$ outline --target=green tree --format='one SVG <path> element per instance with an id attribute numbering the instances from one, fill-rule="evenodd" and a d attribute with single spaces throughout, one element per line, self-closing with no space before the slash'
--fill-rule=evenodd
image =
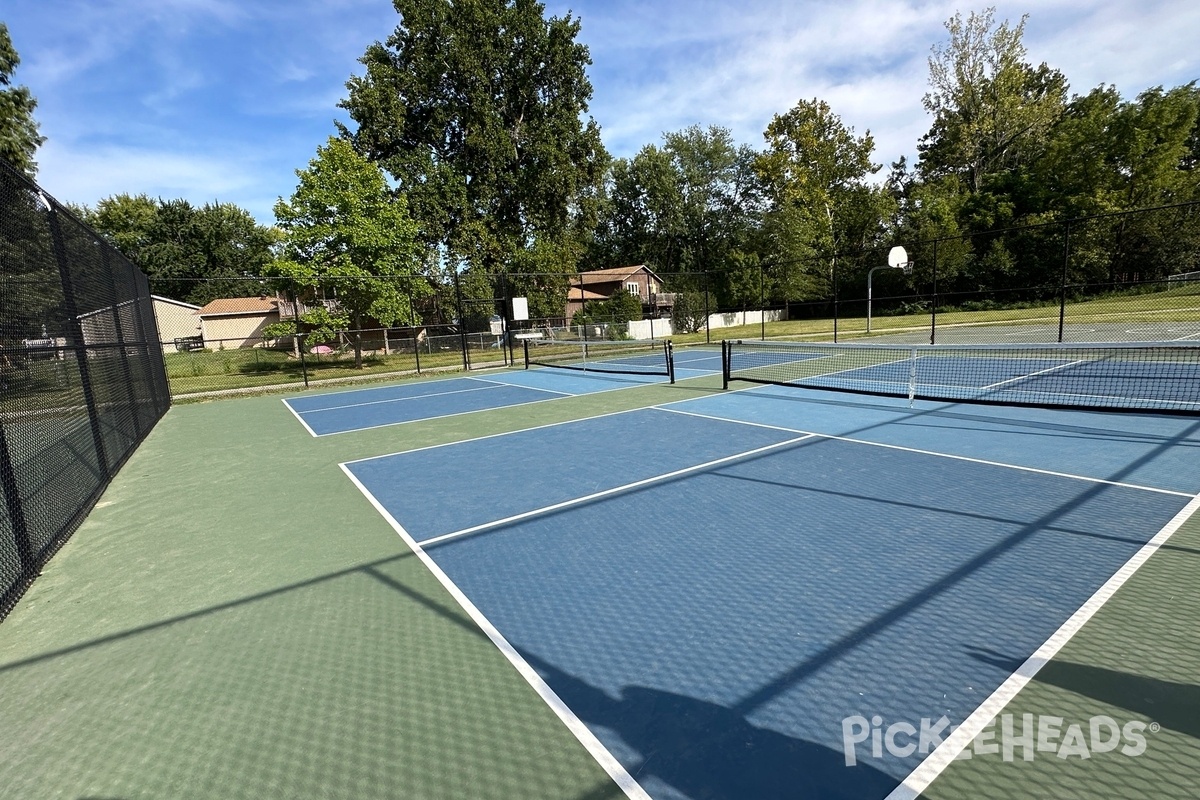
<path id="1" fill-rule="evenodd" d="M 595 121 L 584 119 L 593 90 L 585 72 L 591 60 L 586 46 L 576 41 L 581 23 L 571 16 L 546 18 L 544 5 L 534 0 L 394 0 L 401 22 L 386 42 L 372 44 L 361 59 L 366 74 L 348 80 L 348 96 L 341 104 L 358 128 L 345 131 L 361 154 L 382 165 L 408 200 L 410 212 L 427 244 L 437 247 L 447 262 L 464 261 L 494 276 L 527 250 L 540 259 L 548 250 L 537 251 L 538 243 L 568 259 L 579 250 L 564 245 L 564 238 L 580 231 L 572 221 L 589 214 L 608 159 Z M 567 274 L 575 270 L 575 263 L 540 264 Z"/>
<path id="2" fill-rule="evenodd" d="M 285 232 L 284 257 L 270 265 L 271 273 L 296 286 L 314 291 L 323 286 L 333 287 L 340 310 L 354 326 L 355 366 L 362 368 L 361 330 L 369 317 L 387 326 L 417 322 L 414 300 L 433 294 L 429 283 L 420 272 L 422 261 L 416 241 L 416 227 L 409 217 L 403 196 L 393 198 L 380 168 L 357 154 L 349 142 L 331 136 L 306 169 L 297 171 L 299 183 L 289 202 L 280 198 L 273 208 L 280 227 Z"/>
<path id="3" fill-rule="evenodd" d="M 784 261 L 810 273 L 810 279 L 796 283 L 831 292 L 837 254 L 852 247 L 861 248 L 865 239 L 882 228 L 882 220 L 874 207 L 879 194 L 865 189 L 865 177 L 881 168 L 870 160 L 875 143 L 869 132 L 858 138 L 824 102 L 816 99 L 799 102 L 791 111 L 774 117 L 766 129 L 767 151 L 757 159 L 756 168 L 765 185 L 770 204 L 765 229 L 777 261 Z M 863 203 L 873 204 L 864 210 Z"/>
<path id="4" fill-rule="evenodd" d="M 692 291 L 684 291 L 675 294 L 671 315 L 672 327 L 677 334 L 694 333 L 704 327 L 706 319 L 705 310 L 705 300 L 702 294 Z"/>
<path id="5" fill-rule="evenodd" d="M 100 200 L 94 209 L 83 209 L 83 219 L 146 273 L 156 294 L 201 305 L 220 297 L 254 296 L 267 288 L 258 279 L 273 259 L 272 249 L 279 239 L 278 231 L 258 224 L 248 211 L 229 203 L 210 203 L 198 208 L 185 200 L 153 200 L 145 195 L 134 196 L 119 194 Z"/>
<path id="6" fill-rule="evenodd" d="M 39 126 L 32 115 L 38 103 L 26 86 L 13 86 L 12 75 L 21 62 L 11 40 L 7 25 L 0 21 L 0 158 L 8 162 L 31 178 L 36 174 L 37 167 L 34 157 L 36 150 L 46 139 L 39 134 Z"/>
<path id="7" fill-rule="evenodd" d="M 754 168 L 757 155 L 751 147 L 736 145 L 728 128 L 693 126 L 677 132 L 665 134 L 663 146 L 647 145 L 634 158 L 615 161 L 610 174 L 607 201 L 600 216 L 600 229 L 589 260 L 599 268 L 619 264 L 652 263 L 661 274 L 692 273 L 670 281 L 677 288 L 701 286 L 700 272 L 726 270 L 731 252 L 746 248 L 759 221 L 762 206 L 760 187 Z"/>
<path id="8" fill-rule="evenodd" d="M 1036 68 L 1025 62 L 1026 50 L 1022 41 L 1027 16 L 1014 27 L 1005 21 L 996 26 L 994 7 L 979 13 L 972 12 L 965 20 L 959 12 L 946 22 L 950 42 L 935 46 L 929 59 L 930 91 L 924 96 L 924 108 L 935 117 L 930 132 L 921 140 L 919 170 L 928 177 L 950 174 L 960 175 L 968 192 L 982 192 L 990 176 L 1028 164 L 1039 155 L 1041 145 L 1065 108 L 1067 86 L 1065 76 L 1043 64 Z"/>

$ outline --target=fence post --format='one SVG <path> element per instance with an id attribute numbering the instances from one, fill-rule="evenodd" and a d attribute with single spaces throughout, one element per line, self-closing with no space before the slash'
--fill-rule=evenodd
<path id="1" fill-rule="evenodd" d="M 65 245 L 56 210 L 43 193 L 38 193 L 47 210 L 53 250 L 58 266 L 63 291 L 65 311 L 68 318 L 69 333 L 72 340 L 81 380 L 81 385 L 88 414 L 93 443 L 97 457 L 97 466 L 106 480 L 111 475 L 99 421 L 99 414 L 91 379 L 86 346 L 68 263 Z"/>
<path id="2" fill-rule="evenodd" d="M 764 265 L 760 260 L 759 264 L 760 268 L 760 325 L 760 340 L 765 341 L 765 269 Z"/>
<path id="3" fill-rule="evenodd" d="M 711 314 L 709 304 L 709 284 L 707 267 L 704 269 L 703 275 L 705 306 L 705 322 L 706 344 L 711 344 L 711 333 L 710 318 Z"/>
<path id="4" fill-rule="evenodd" d="M 839 277 L 836 261 L 831 267 L 832 278 L 833 282 L 833 342 L 838 343 L 839 325 Z"/>
<path id="5" fill-rule="evenodd" d="M 463 367 L 465 371 L 469 371 L 470 367 L 467 352 L 467 343 L 465 329 L 466 321 L 458 270 L 456 266 L 452 266 L 454 273 L 454 281 L 456 293 L 456 298 L 458 314 L 458 325 L 460 332 L 460 344 L 462 355 Z"/>
<path id="6" fill-rule="evenodd" d="M 1069 276 L 1070 238 L 1070 219 L 1065 224 L 1064 258 L 1063 262 L 1062 277 L 1060 283 L 1060 308 L 1058 332 L 1058 342 L 1062 343 L 1064 339 L 1066 293 Z"/>
<path id="7" fill-rule="evenodd" d="M 156 373 L 149 376 L 150 392 L 154 408 L 153 420 L 157 420 L 170 404 L 170 385 L 166 370 L 165 356 L 162 352 L 161 337 L 154 314 L 154 302 L 148 279 L 126 260 L 125 266 L 132 271 L 132 278 L 135 285 L 137 312 L 135 319 L 139 341 L 145 344 L 146 351 L 147 367 L 153 371 L 155 366 L 151 347 L 157 344 L 160 355 L 157 365 L 161 370 L 161 384 Z M 161 399 L 159 395 L 160 388 L 163 393 Z"/>
<path id="8" fill-rule="evenodd" d="M 0 490 L 4 495 L 7 511 L 23 574 L 33 570 L 35 555 L 29 538 L 26 520 L 6 435 L 2 419 L 0 421 Z"/>
<path id="9" fill-rule="evenodd" d="M 107 250 L 98 239 L 95 243 L 99 250 L 104 271 L 108 277 L 113 290 L 113 303 L 111 307 L 111 315 L 118 347 L 122 374 L 126 384 L 126 393 L 130 407 L 133 412 L 134 436 L 135 440 L 140 440 L 142 430 L 137 400 L 134 389 L 134 383 L 128 360 L 129 356 L 122 328 L 119 307 L 121 302 L 118 298 L 116 276 Z"/>
<path id="10" fill-rule="evenodd" d="M 302 371 L 303 382 L 306 389 L 309 388 L 309 381 L 306 362 L 305 349 L 305 345 L 300 329 L 300 322 L 298 293 L 296 290 L 294 278 L 290 290 L 293 314 L 294 330 L 294 340 L 296 344 Z"/>
<path id="11" fill-rule="evenodd" d="M 930 345 L 936 344 L 936 320 L 937 300 L 938 296 L 937 291 L 937 260 L 938 240 L 934 238 L 933 243 L 932 273 L 931 323 L 930 336 Z"/>

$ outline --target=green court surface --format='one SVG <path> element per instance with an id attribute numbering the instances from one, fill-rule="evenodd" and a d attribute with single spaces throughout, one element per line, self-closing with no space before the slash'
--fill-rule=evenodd
<path id="1" fill-rule="evenodd" d="M 314 439 L 275 395 L 175 406 L 121 470 L 83 526 L 55 557 L 0 629 L 0 798 L 536 798 L 582 800 L 623 797 L 623 792 L 338 468 L 342 462 L 716 393 L 719 376 L 598 394 Z M 1040 751 L 1031 762 L 986 755 L 954 762 L 926 791 L 926 797 L 1194 797 L 1200 771 L 1200 523 L 1193 517 L 1013 700 L 1004 713 L 1056 716 L 1085 725 L 1095 715 L 1155 722 L 1139 757 L 1062 758 Z M 506 474 L 532 480 L 548 465 L 544 453 L 516 453 L 510 463 L 481 463 L 429 503 L 452 503 L 480 481 Z"/>

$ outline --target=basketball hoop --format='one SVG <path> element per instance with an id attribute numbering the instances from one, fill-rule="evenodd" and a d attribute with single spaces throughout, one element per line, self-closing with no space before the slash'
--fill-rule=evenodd
<path id="1" fill-rule="evenodd" d="M 868 270 L 867 283 L 867 305 L 866 332 L 871 333 L 872 311 L 872 281 L 874 272 L 880 269 L 893 268 L 902 270 L 906 276 L 911 276 L 914 262 L 910 260 L 904 247 L 900 246 L 893 246 L 889 252 L 886 266 L 875 267 Z"/>

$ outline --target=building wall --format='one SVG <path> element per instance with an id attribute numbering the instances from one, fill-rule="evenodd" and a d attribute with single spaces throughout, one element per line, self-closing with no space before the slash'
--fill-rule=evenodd
<path id="1" fill-rule="evenodd" d="M 280 321 L 278 311 L 264 313 L 244 314 L 202 318 L 203 335 L 205 347 L 212 349 L 263 346 L 262 330 L 265 326 Z"/>
<path id="2" fill-rule="evenodd" d="M 617 291 L 628 291 L 627 284 L 636 282 L 639 287 L 639 297 L 642 303 L 646 304 L 650 302 L 651 295 L 661 293 L 662 287 L 646 270 L 642 269 L 622 279 L 613 279 L 606 275 L 604 279 L 589 278 L 589 273 L 582 273 L 581 277 L 583 288 L 588 292 L 609 298 Z M 565 313 L 568 320 L 584 306 L 579 301 L 568 300 Z M 589 299 L 588 304 L 597 302 Z"/>
<path id="3" fill-rule="evenodd" d="M 194 337 L 201 334 L 199 317 L 195 313 L 196 309 L 154 299 L 153 304 L 155 318 L 164 352 L 177 352 L 173 341 L 178 338 Z"/>

